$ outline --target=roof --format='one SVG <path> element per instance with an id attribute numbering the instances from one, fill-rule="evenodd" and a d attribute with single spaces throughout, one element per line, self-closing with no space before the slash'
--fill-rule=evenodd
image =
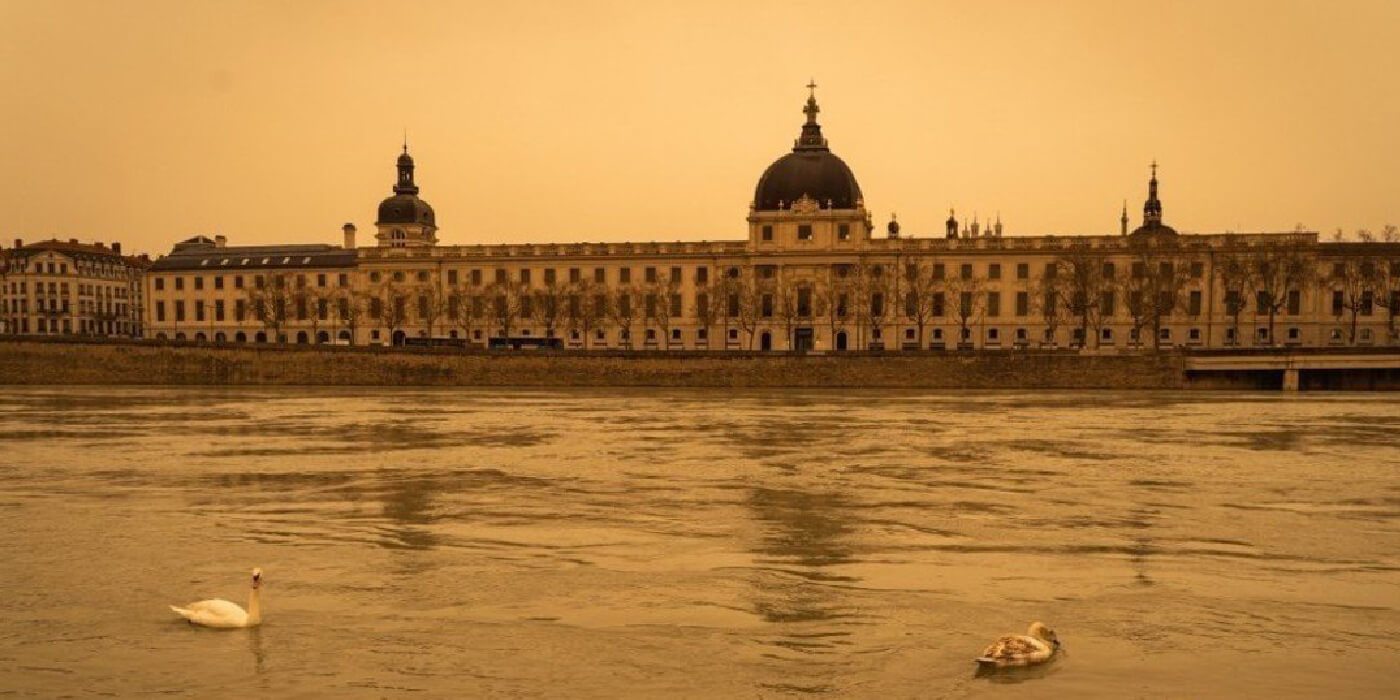
<path id="1" fill-rule="evenodd" d="M 293 269 L 354 267 L 357 257 L 356 250 L 324 244 L 295 244 L 260 246 L 219 247 L 202 236 L 176 244 L 171 254 L 159 258 L 150 265 L 151 271 L 277 269 Z"/>
<path id="2" fill-rule="evenodd" d="M 22 255 L 25 252 L 57 251 L 72 254 L 83 254 L 103 257 L 124 259 L 122 255 L 106 245 L 80 243 L 72 240 L 62 241 L 56 239 L 28 243 L 13 251 Z"/>

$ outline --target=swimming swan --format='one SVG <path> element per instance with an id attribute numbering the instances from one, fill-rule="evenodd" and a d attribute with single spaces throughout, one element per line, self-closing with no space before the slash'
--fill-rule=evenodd
<path id="1" fill-rule="evenodd" d="M 1060 648 L 1060 643 L 1052 630 L 1040 622 L 1032 622 L 1026 635 L 1004 635 L 989 645 L 975 661 L 984 668 L 991 667 L 996 668 L 1035 665 L 1049 660 Z"/>
<path id="2" fill-rule="evenodd" d="M 259 591 L 262 573 L 260 568 L 255 568 L 252 572 L 252 579 L 248 607 L 246 611 L 235 603 L 220 599 L 205 600 L 192 603 L 182 608 L 170 605 L 170 609 L 192 624 L 210 627 L 229 628 L 253 627 L 259 625 L 261 621 L 259 598 Z"/>

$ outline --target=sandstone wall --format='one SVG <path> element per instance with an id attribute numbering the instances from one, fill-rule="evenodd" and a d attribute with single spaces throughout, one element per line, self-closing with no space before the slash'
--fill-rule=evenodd
<path id="1" fill-rule="evenodd" d="M 593 353 L 524 351 L 465 354 L 451 349 L 415 350 L 325 346 L 177 346 L 142 343 L 37 342 L 26 340 L 0 342 L 0 384 L 63 385 L 87 384 L 481 386 L 675 386 L 744 387 L 1047 388 L 1171 389 L 1184 387 L 1183 357 L 1172 352 L 1159 355 L 1083 356 L 1068 353 L 924 354 L 850 354 L 819 356 L 752 353 L 710 354 Z"/>

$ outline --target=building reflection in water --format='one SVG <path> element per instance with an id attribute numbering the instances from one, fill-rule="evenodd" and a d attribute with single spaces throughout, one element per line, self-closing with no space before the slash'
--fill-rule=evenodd
<path id="1" fill-rule="evenodd" d="M 396 549 L 427 550 L 439 545 L 439 538 L 427 528 L 436 521 L 437 517 L 432 511 L 433 497 L 444 485 L 432 478 L 415 476 L 411 477 L 398 475 L 391 472 L 383 476 L 385 486 L 382 513 L 389 523 L 388 534 L 392 537 L 381 541 L 383 547 Z"/>
<path id="2" fill-rule="evenodd" d="M 764 655 L 781 656 L 784 652 L 806 654 L 832 653 L 850 644 L 853 609 L 845 586 L 858 580 L 834 569 L 855 560 L 852 545 L 852 503 L 840 493 L 761 488 L 752 491 L 747 502 L 762 530 L 753 552 L 757 566 L 753 584 L 753 611 L 773 626 L 773 636 L 760 642 L 777 648 Z"/>

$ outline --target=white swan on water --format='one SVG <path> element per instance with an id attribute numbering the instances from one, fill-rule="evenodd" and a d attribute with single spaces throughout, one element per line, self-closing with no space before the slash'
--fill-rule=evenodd
<path id="1" fill-rule="evenodd" d="M 1032 622 L 1026 635 L 1004 635 L 989 645 L 975 661 L 984 668 L 989 667 L 998 668 L 1039 664 L 1049 660 L 1060 649 L 1060 643 L 1052 630 L 1040 622 Z"/>
<path id="2" fill-rule="evenodd" d="M 259 592 L 262 573 L 260 568 L 255 568 L 252 572 L 252 578 L 247 611 L 234 603 L 221 599 L 201 600 L 182 607 L 170 606 L 170 609 L 192 624 L 211 627 L 229 628 L 256 627 L 261 621 L 259 598 Z"/>

